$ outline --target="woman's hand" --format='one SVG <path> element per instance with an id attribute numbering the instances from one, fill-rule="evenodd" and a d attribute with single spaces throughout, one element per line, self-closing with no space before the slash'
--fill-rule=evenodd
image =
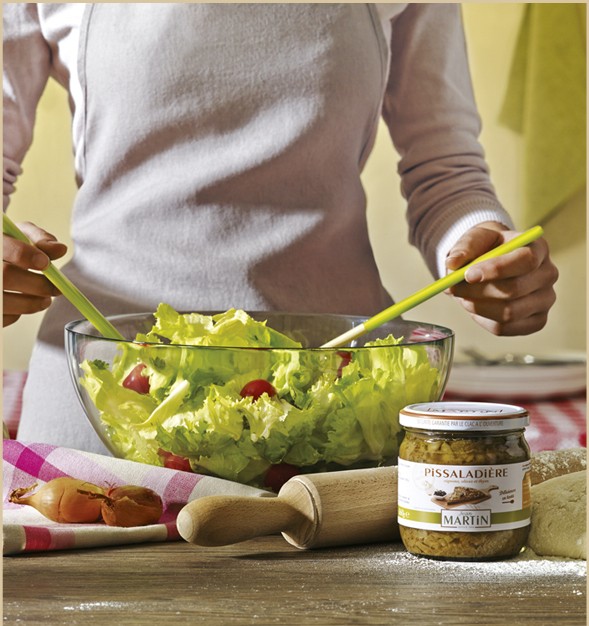
<path id="1" fill-rule="evenodd" d="M 487 260 L 475 265 L 466 272 L 465 281 L 449 289 L 448 293 L 455 297 L 477 323 L 493 334 L 506 336 L 525 335 L 539 331 L 545 326 L 549 310 L 556 300 L 554 285 L 558 278 L 558 271 L 550 258 L 547 242 L 542 237 L 527 246 L 493 259 Z M 450 271 L 460 268 L 477 257 L 520 234 L 494 222 L 486 222 L 468 230 L 448 253 L 446 267 Z"/>
<path id="2" fill-rule="evenodd" d="M 51 260 L 58 259 L 65 255 L 67 248 L 63 243 L 58 242 L 54 236 L 31 223 L 22 223 L 18 225 L 36 246 L 29 245 L 19 241 L 7 235 L 3 235 L 3 326 L 7 326 L 17 321 L 21 315 L 35 313 L 46 309 L 51 305 L 52 297 L 60 295 L 59 290 L 43 275 L 37 272 L 46 268 Z"/>

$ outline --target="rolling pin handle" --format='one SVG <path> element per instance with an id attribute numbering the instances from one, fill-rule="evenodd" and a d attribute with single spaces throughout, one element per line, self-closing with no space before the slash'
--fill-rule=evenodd
<path id="1" fill-rule="evenodd" d="M 305 521 L 301 514 L 280 498 L 268 497 L 211 496 L 207 496 L 190 502 L 179 512 L 176 523 L 179 534 L 187 541 L 202 546 L 221 546 L 245 541 L 256 537 L 274 534 L 294 528 Z"/>

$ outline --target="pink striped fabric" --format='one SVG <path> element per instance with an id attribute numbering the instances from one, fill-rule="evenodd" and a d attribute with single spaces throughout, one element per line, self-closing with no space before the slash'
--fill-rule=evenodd
<path id="1" fill-rule="evenodd" d="M 175 522 L 178 512 L 187 502 L 206 495 L 223 494 L 258 496 L 269 496 L 267 492 L 228 481 L 192 473 L 152 466 L 90 453 L 43 444 L 27 444 L 13 440 L 5 440 L 3 448 L 3 502 L 4 554 L 16 554 L 24 552 L 81 548 L 155 541 L 171 541 L 180 539 Z M 151 488 L 163 498 L 164 512 L 158 524 L 134 528 L 109 527 L 102 523 L 86 524 L 61 524 L 50 521 L 32 507 L 10 503 L 9 496 L 14 489 L 38 483 L 39 487 L 55 477 L 70 476 L 101 486 L 137 485 Z"/>

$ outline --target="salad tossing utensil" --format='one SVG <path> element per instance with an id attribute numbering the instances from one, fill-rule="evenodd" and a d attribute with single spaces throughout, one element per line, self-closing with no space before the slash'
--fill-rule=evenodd
<path id="1" fill-rule="evenodd" d="M 94 327 L 106 338 L 124 340 L 124 338 L 114 326 L 109 321 L 67 277 L 51 262 L 50 262 L 47 268 L 41 271 L 61 292 Z M 14 223 L 6 214 L 3 214 L 3 232 L 8 235 L 27 244 L 34 245 L 30 240 Z"/>
<path id="2" fill-rule="evenodd" d="M 463 280 L 468 269 L 476 264 L 489 259 L 495 258 L 529 244 L 543 235 L 543 229 L 539 226 L 534 226 L 523 233 L 487 252 L 471 262 L 439 279 L 433 283 L 370 318 L 364 322 L 322 345 L 322 349 L 342 346 L 362 335 L 373 330 L 399 316 L 411 309 Z"/>

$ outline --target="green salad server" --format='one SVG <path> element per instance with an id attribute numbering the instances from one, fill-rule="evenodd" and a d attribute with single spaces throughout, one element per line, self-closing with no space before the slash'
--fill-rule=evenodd
<path id="1" fill-rule="evenodd" d="M 125 339 L 111 323 L 88 299 L 51 261 L 47 268 L 41 271 L 78 310 L 105 338 L 121 340 Z M 3 232 L 11 237 L 29 244 L 34 245 L 29 239 L 6 214 L 3 214 Z"/>
<path id="2" fill-rule="evenodd" d="M 397 317 L 441 292 L 455 285 L 464 280 L 466 271 L 474 265 L 488 259 L 495 258 L 529 244 L 543 235 L 543 229 L 539 226 L 534 226 L 510 240 L 492 249 L 466 265 L 450 273 L 424 288 L 370 318 L 366 321 L 322 345 L 322 349 L 342 346 L 362 335 L 373 330 Z"/>

